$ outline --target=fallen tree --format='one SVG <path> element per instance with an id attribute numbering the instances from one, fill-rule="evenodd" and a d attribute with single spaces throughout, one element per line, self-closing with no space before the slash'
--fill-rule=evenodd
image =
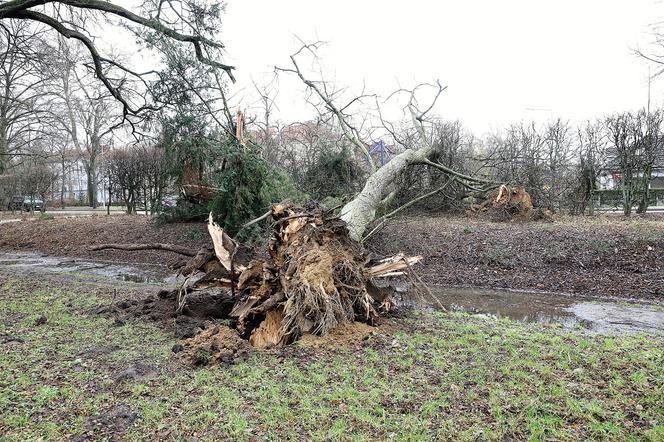
<path id="1" fill-rule="evenodd" d="M 428 115 L 433 109 L 446 87 L 439 82 L 432 84 L 421 84 L 411 89 L 401 89 L 390 95 L 407 94 L 408 100 L 403 109 L 411 121 L 414 134 L 405 138 L 395 134 L 395 125 L 384 120 L 378 102 L 376 106 L 382 127 L 403 151 L 391 159 L 380 168 L 376 167 L 367 148 L 369 144 L 362 140 L 360 130 L 351 123 L 348 109 L 353 103 L 357 103 L 370 96 L 365 94 L 355 97 L 344 106 L 335 105 L 336 92 L 330 90 L 325 80 L 312 80 L 306 76 L 296 58 L 303 53 L 310 52 L 316 59 L 316 51 L 321 43 L 304 44 L 298 51 L 291 55 L 291 67 L 277 67 L 277 71 L 295 74 L 321 102 L 319 109 L 320 115 L 327 114 L 337 121 L 343 135 L 367 161 L 371 173 L 362 189 L 353 199 L 343 206 L 340 217 L 347 223 L 350 236 L 354 240 L 361 241 L 369 225 L 374 221 L 378 208 L 394 191 L 394 184 L 398 177 L 410 166 L 417 164 L 424 164 L 442 171 L 449 179 L 453 179 L 474 194 L 482 195 L 501 185 L 489 180 L 460 173 L 432 160 L 436 152 L 428 133 L 426 123 L 430 123 Z M 423 87 L 434 91 L 434 95 L 427 107 L 419 105 L 416 95 Z M 438 192 L 430 192 L 430 196 Z"/>
<path id="2" fill-rule="evenodd" d="M 533 214 L 533 206 L 531 197 L 522 186 L 512 186 L 502 185 L 487 194 L 485 200 L 478 204 L 471 204 L 469 210 L 470 214 L 482 215 L 486 215 L 492 219 L 500 221 L 514 219 L 527 220 L 532 218 Z"/>
<path id="3" fill-rule="evenodd" d="M 325 335 L 335 328 L 356 321 L 375 325 L 381 315 L 391 311 L 396 305 L 389 292 L 375 283 L 378 279 L 412 274 L 411 266 L 420 261 L 421 257 L 407 257 L 401 254 L 380 260 L 372 260 L 360 244 L 349 236 L 346 222 L 315 202 L 301 209 L 289 203 L 280 203 L 272 206 L 270 213 L 274 232 L 267 245 L 267 258 L 257 259 L 257 254 L 230 238 L 210 216 L 208 228 L 214 249 L 204 248 L 192 255 L 192 250 L 155 244 L 154 248 L 192 257 L 184 262 L 179 272 L 185 278 L 181 286 L 172 291 L 162 292 L 161 297 L 171 297 L 176 300 L 177 313 L 186 315 L 190 300 L 194 300 L 197 305 L 209 298 L 215 309 L 210 315 L 228 320 L 238 336 L 249 341 L 252 346 L 261 348 L 284 345 L 297 339 L 304 334 Z M 91 250 L 118 248 L 125 250 L 143 250 L 151 245 L 104 244 L 95 246 Z M 218 336 L 213 332 L 209 340 L 217 340 Z M 219 333 L 228 334 L 225 329 L 217 328 Z"/>

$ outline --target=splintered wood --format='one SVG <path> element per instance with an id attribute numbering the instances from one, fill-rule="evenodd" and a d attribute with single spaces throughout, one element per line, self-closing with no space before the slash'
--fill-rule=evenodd
<path id="1" fill-rule="evenodd" d="M 210 213 L 208 224 L 208 230 L 213 242 L 215 254 L 220 263 L 230 272 L 232 271 L 232 262 L 236 248 L 236 244 L 234 242 L 223 230 L 218 224 L 213 221 L 212 214 Z M 234 267 L 236 271 L 241 272 L 246 268 L 241 265 Z"/>
<path id="2" fill-rule="evenodd" d="M 199 299 L 202 292 L 229 301 L 222 303 L 225 311 L 217 313 L 216 317 L 229 319 L 239 336 L 249 341 L 252 346 L 261 348 L 285 345 L 306 334 L 324 335 L 339 326 L 357 321 L 373 324 L 396 304 L 389 294 L 372 283 L 374 279 L 403 275 L 411 272 L 411 266 L 421 261 L 422 256 L 408 257 L 402 254 L 372 262 L 360 244 L 349 237 L 346 223 L 318 204 L 312 203 L 304 208 L 297 208 L 287 202 L 272 205 L 271 212 L 273 231 L 267 247 L 269 259 L 253 259 L 247 248 L 237 243 L 210 217 L 208 227 L 215 251 L 205 249 L 200 251 L 183 266 L 181 272 L 187 278 L 177 294 L 186 306 L 187 295 L 195 291 Z"/>
<path id="3" fill-rule="evenodd" d="M 420 256 L 408 257 L 402 254 L 396 254 L 398 255 L 381 260 L 379 264 L 366 269 L 365 274 L 371 278 L 377 278 L 395 276 L 405 275 L 407 270 L 413 265 L 421 261 L 424 257 Z"/>

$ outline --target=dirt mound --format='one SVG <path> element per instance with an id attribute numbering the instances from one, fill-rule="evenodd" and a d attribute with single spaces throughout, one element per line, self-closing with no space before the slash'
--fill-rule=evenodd
<path id="1" fill-rule="evenodd" d="M 245 359 L 250 352 L 252 348 L 246 340 L 242 339 L 236 331 L 226 326 L 222 326 L 218 325 L 205 330 L 193 337 L 182 341 L 178 354 L 179 358 L 184 362 L 195 366 L 216 365 L 223 365 L 237 362 Z"/>
<path id="2" fill-rule="evenodd" d="M 380 328 L 359 322 L 353 322 L 340 325 L 331 330 L 326 336 L 318 336 L 310 334 L 306 334 L 300 337 L 298 344 L 305 347 L 312 348 L 329 348 L 346 347 L 366 340 L 368 337 L 377 333 Z M 382 326 L 380 331 L 385 331 Z"/>
<path id="3" fill-rule="evenodd" d="M 531 197 L 523 186 L 513 186 L 501 185 L 500 187 L 488 193 L 484 201 L 479 204 L 472 204 L 468 212 L 472 216 L 477 216 L 482 217 L 496 221 L 506 221 L 510 220 L 525 221 L 533 219 L 534 213 L 532 201 Z"/>
<path id="4" fill-rule="evenodd" d="M 165 329 L 171 332 L 179 339 L 191 338 L 203 330 L 218 324 L 230 311 L 230 306 L 227 301 L 228 297 L 222 293 L 196 293 L 189 297 L 187 305 L 178 312 L 178 300 L 172 291 L 162 290 L 156 296 L 149 295 L 142 299 L 127 299 L 119 301 L 114 304 L 101 306 L 93 310 L 94 314 L 114 317 L 116 325 L 121 326 L 128 320 L 138 318 L 155 322 Z"/>

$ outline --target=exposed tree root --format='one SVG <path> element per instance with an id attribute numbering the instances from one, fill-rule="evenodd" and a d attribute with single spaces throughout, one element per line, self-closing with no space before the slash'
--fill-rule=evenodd
<path id="1" fill-rule="evenodd" d="M 499 187 L 486 194 L 485 200 L 479 204 L 472 204 L 468 212 L 470 215 L 486 217 L 496 221 L 518 220 L 523 221 L 532 220 L 536 212 L 534 211 L 531 197 L 525 189 L 521 186 L 516 186 L 500 185 Z"/>
<path id="2" fill-rule="evenodd" d="M 215 250 L 203 249 L 194 254 L 179 272 L 187 278 L 181 286 L 171 293 L 181 311 L 186 312 L 189 297 L 195 294 L 199 301 L 202 294 L 226 300 L 220 317 L 228 319 L 235 332 L 255 347 L 263 348 L 284 345 L 306 334 L 325 335 L 342 325 L 357 322 L 375 324 L 381 315 L 391 310 L 396 305 L 389 293 L 378 288 L 371 282 L 376 279 L 410 274 L 412 265 L 420 261 L 422 257 L 407 257 L 401 254 L 372 263 L 359 242 L 350 238 L 345 222 L 314 202 L 305 208 L 297 208 L 287 202 L 272 205 L 273 235 L 268 244 L 269 260 L 253 260 L 247 248 L 235 242 L 211 218 L 208 226 Z M 210 334 L 210 339 L 219 339 L 218 333 Z M 125 250 L 138 250 L 139 248 L 121 247 Z"/>

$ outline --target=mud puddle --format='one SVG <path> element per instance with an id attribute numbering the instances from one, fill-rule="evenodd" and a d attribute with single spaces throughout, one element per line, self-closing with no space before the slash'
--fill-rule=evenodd
<path id="1" fill-rule="evenodd" d="M 20 273 L 29 273 L 42 272 L 68 274 L 72 273 L 85 275 L 97 280 L 107 280 L 144 284 L 174 284 L 176 280 L 164 267 L 153 265 L 132 265 L 65 257 L 52 256 L 31 252 L 13 252 L 11 253 L 0 253 L 0 269 L 5 269 Z"/>
<path id="2" fill-rule="evenodd" d="M 606 334 L 623 333 L 652 332 L 659 333 L 664 332 L 664 304 L 644 303 L 633 300 L 624 300 L 595 298 L 557 294 L 474 288 L 454 288 L 432 286 L 431 291 L 447 310 L 468 312 L 499 318 L 507 318 L 527 322 L 558 324 L 567 329 L 582 328 L 594 333 Z"/>

